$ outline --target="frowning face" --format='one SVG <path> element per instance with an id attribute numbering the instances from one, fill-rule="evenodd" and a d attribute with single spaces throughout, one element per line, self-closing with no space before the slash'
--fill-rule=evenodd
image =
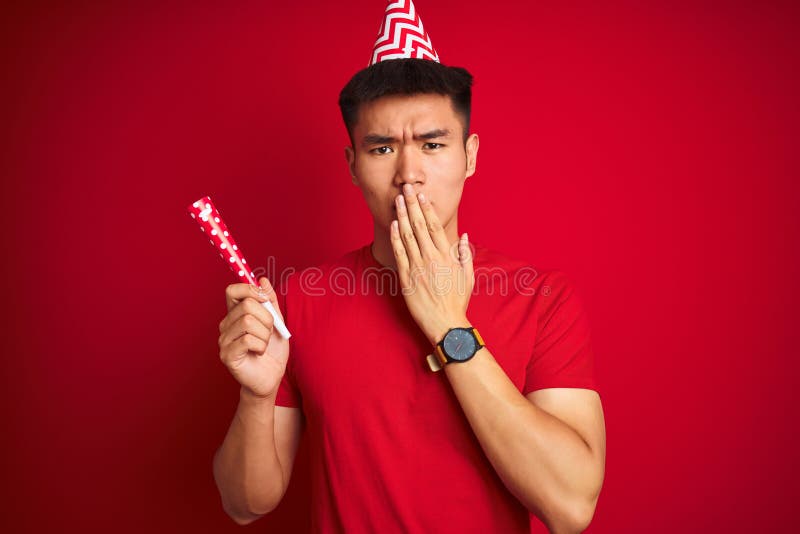
<path id="1" fill-rule="evenodd" d="M 354 147 L 346 147 L 345 152 L 354 183 L 360 188 L 374 219 L 376 229 L 381 228 L 388 232 L 391 221 L 396 218 L 394 198 L 402 192 L 403 184 L 410 183 L 416 192 L 423 192 L 432 204 L 448 235 L 456 235 L 457 213 L 465 180 L 474 173 L 479 140 L 476 134 L 469 136 L 465 148 L 462 121 L 453 108 L 449 96 L 434 94 L 384 96 L 360 107 L 357 123 L 353 129 Z"/>

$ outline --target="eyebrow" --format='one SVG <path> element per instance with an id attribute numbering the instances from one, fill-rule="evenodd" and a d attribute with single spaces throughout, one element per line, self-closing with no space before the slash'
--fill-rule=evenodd
<path id="1" fill-rule="evenodd" d="M 394 137 L 371 133 L 364 136 L 363 141 L 364 146 L 375 144 L 382 144 L 395 142 L 398 140 Z M 420 134 L 415 134 L 413 139 L 422 140 L 426 140 L 449 137 L 451 133 L 451 129 L 436 129 Z"/>

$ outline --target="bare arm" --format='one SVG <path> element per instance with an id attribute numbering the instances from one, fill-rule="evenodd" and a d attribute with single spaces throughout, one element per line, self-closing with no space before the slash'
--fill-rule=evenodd
<path id="1" fill-rule="evenodd" d="M 592 519 L 604 476 L 605 452 L 605 428 L 599 396 L 594 391 L 578 389 L 549 389 L 530 393 L 527 398 L 520 393 L 486 348 L 481 348 L 469 362 L 450 364 L 444 367 L 460 403 L 486 455 L 509 490 L 554 533 L 570 533 L 585 530 Z"/>
<path id="2" fill-rule="evenodd" d="M 215 454 L 213 466 L 214 477 L 220 493 L 224 510 L 239 524 L 247 524 L 273 510 L 282 499 L 286 486 L 275 442 L 275 414 L 274 397 L 260 398 L 249 393 L 242 388 L 238 407 L 223 443 Z"/>
<path id="3" fill-rule="evenodd" d="M 275 406 L 277 392 L 289 358 L 289 342 L 278 335 L 272 335 L 273 325 L 272 317 L 258 301 L 270 300 L 280 315 L 281 311 L 275 294 L 265 277 L 260 282 L 266 294 L 257 293 L 249 284 L 232 284 L 225 290 L 228 313 L 220 324 L 220 358 L 241 385 L 239 404 L 224 441 L 215 454 L 213 462 L 213 474 L 220 493 L 223 507 L 230 517 L 239 524 L 250 523 L 277 507 L 288 487 L 293 463 L 302 429 L 303 416 L 300 408 Z"/>
<path id="4" fill-rule="evenodd" d="M 578 388 L 551 388 L 549 392 L 532 391 L 529 398 L 524 397 L 487 348 L 483 347 L 468 361 L 444 365 L 445 373 L 472 428 L 489 461 L 510 492 L 529 510 L 539 516 L 552 532 L 561 534 L 583 531 L 592 519 L 603 481 L 605 465 L 605 430 L 600 399 L 596 392 Z M 406 181 L 402 194 L 396 197 L 396 218 L 390 227 L 390 239 L 404 298 L 410 313 L 432 345 L 440 342 L 451 327 L 470 327 L 467 312 L 475 281 L 472 250 L 466 232 L 459 238 L 453 225 L 446 228 L 442 223 L 432 201 Z M 477 135 L 471 135 L 470 174 L 474 169 L 474 159 L 477 149 Z M 456 244 L 458 255 L 453 254 Z"/>

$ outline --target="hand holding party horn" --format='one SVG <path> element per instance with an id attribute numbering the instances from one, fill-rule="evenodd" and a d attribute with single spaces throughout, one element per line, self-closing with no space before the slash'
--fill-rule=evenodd
<path id="1" fill-rule="evenodd" d="M 250 270 L 245 259 L 228 230 L 218 211 L 211 201 L 208 195 L 188 206 L 188 212 L 198 223 L 202 231 L 208 235 L 211 243 L 242 282 L 250 284 L 259 290 L 254 273 Z M 261 303 L 274 318 L 274 326 L 284 339 L 289 339 L 291 334 L 270 301 Z"/>

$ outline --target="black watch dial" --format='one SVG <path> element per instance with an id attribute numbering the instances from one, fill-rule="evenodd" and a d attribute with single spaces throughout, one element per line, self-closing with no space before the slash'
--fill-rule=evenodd
<path id="1" fill-rule="evenodd" d="M 476 351 L 477 347 L 477 343 L 471 331 L 468 329 L 457 328 L 449 331 L 446 335 L 442 343 L 444 352 L 453 359 L 459 361 L 464 361 L 469 359 Z"/>

